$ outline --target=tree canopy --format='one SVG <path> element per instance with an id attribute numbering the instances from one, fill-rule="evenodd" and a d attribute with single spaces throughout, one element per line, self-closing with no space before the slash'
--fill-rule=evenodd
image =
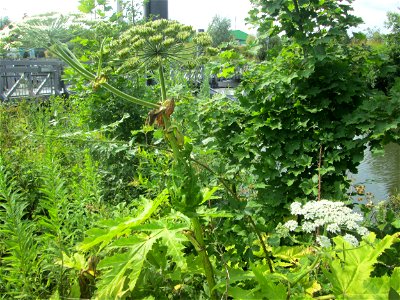
<path id="1" fill-rule="evenodd" d="M 214 16 L 211 22 L 208 27 L 207 31 L 211 37 L 213 41 L 213 46 L 215 47 L 220 45 L 225 42 L 228 42 L 232 40 L 232 37 L 230 31 L 231 27 L 231 23 L 230 19 L 216 15 L 217 16 Z"/>

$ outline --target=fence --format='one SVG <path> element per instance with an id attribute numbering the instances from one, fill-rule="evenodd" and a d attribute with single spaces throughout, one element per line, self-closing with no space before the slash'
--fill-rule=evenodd
<path id="1" fill-rule="evenodd" d="M 63 64 L 61 61 L 54 59 L 39 59 L 35 60 L 28 59 L 24 60 L 0 60 L 0 100 L 4 102 L 7 101 L 25 98 L 30 98 L 47 97 L 51 95 L 59 95 L 66 92 L 64 85 L 61 79 L 61 75 L 63 70 Z"/>

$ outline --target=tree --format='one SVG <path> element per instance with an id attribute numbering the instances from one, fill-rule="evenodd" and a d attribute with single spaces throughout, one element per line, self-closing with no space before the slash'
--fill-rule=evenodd
<path id="1" fill-rule="evenodd" d="M 304 201 L 321 197 L 342 200 L 347 188 L 346 171 L 355 172 L 368 142 L 376 147 L 380 142 L 390 140 L 388 133 L 400 123 L 398 99 L 373 89 L 374 80 L 371 76 L 370 62 L 381 63 L 379 57 L 360 47 L 349 45 L 348 29 L 362 21 L 351 14 L 351 1 L 319 1 L 275 0 L 252 0 L 255 7 L 251 15 L 265 37 L 283 35 L 282 46 L 277 55 L 266 61 L 249 65 L 242 78 L 242 83 L 237 92 L 238 101 L 229 103 L 218 119 L 206 118 L 200 122 L 210 131 L 215 134 L 217 143 L 211 145 L 230 159 L 229 169 L 222 173 L 229 174 L 245 170 L 248 178 L 253 178 L 255 199 L 264 210 L 255 212 L 275 221 L 285 214 L 284 208 L 294 200 Z"/>
<path id="2" fill-rule="evenodd" d="M 228 18 L 224 18 L 217 15 L 215 16 L 214 16 L 211 22 L 208 27 L 207 31 L 211 37 L 213 41 L 213 46 L 215 47 L 220 45 L 225 42 L 228 42 L 232 40 L 232 37 L 230 31 L 231 26 L 231 22 Z"/>
<path id="3" fill-rule="evenodd" d="M 8 19 L 10 18 L 6 16 L 4 17 L 0 17 L 0 30 L 1 30 L 11 23 L 10 19 Z"/>
<path id="4" fill-rule="evenodd" d="M 387 15 L 387 21 L 385 22 L 385 26 L 389 29 L 390 29 L 393 34 L 399 34 L 400 32 L 400 13 L 392 12 L 388 12 Z"/>

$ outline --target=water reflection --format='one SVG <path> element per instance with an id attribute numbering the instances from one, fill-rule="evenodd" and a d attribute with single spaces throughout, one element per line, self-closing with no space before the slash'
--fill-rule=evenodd
<path id="1" fill-rule="evenodd" d="M 373 193 L 374 201 L 380 201 L 386 199 L 390 196 L 400 192 L 400 145 L 396 144 L 389 144 L 385 146 L 383 154 L 373 154 L 368 150 L 366 150 L 364 159 L 358 168 L 358 173 L 350 175 L 353 180 L 354 184 L 365 185 L 365 191 Z"/>

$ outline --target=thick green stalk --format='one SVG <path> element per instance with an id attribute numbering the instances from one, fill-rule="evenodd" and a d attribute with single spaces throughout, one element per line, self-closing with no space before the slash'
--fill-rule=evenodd
<path id="1" fill-rule="evenodd" d="M 166 92 L 165 80 L 163 68 L 162 64 L 160 64 L 159 67 L 159 76 L 161 89 L 161 93 L 162 101 L 165 101 L 167 99 Z"/>
<path id="2" fill-rule="evenodd" d="M 81 75 L 86 79 L 92 81 L 96 81 L 96 75 L 92 73 L 85 69 L 83 65 L 78 61 L 71 51 L 63 45 L 55 44 L 52 51 Z M 143 100 L 137 98 L 123 92 L 106 82 L 105 83 L 101 83 L 101 87 L 102 86 L 111 92 L 125 100 L 133 103 L 139 105 L 154 109 L 160 106 L 158 104 Z"/>
<path id="3" fill-rule="evenodd" d="M 203 233 L 201 225 L 198 218 L 196 216 L 190 220 L 194 229 L 194 237 L 190 237 L 189 239 L 195 247 L 202 261 L 204 270 L 210 291 L 211 299 L 217 299 L 216 291 L 214 289 L 215 285 L 214 273 L 213 268 L 205 248 Z M 68 48 L 61 44 L 55 44 L 52 51 L 69 65 L 87 80 L 94 81 L 97 79 L 96 75 L 86 70 L 82 64 L 77 59 L 72 52 L 70 52 Z M 165 128 L 165 135 L 173 151 L 173 153 L 177 163 L 181 163 L 185 160 L 179 146 L 173 131 L 170 131 L 170 121 L 164 114 L 163 116 Z M 98 83 L 111 92 L 127 101 L 150 108 L 159 108 L 159 104 L 148 102 L 129 95 L 119 90 L 106 82 L 104 83 Z M 159 65 L 159 75 L 161 91 L 161 96 L 163 103 L 167 98 L 165 80 L 162 64 Z"/>
<path id="4" fill-rule="evenodd" d="M 206 250 L 203 235 L 203 231 L 199 220 L 198 217 L 194 217 L 190 219 L 194 230 L 194 235 L 200 249 L 196 249 L 202 261 L 206 277 L 210 292 L 211 299 L 217 299 L 216 291 L 214 289 L 216 283 L 215 283 L 213 267 L 209 259 L 209 257 Z"/>
<path id="5" fill-rule="evenodd" d="M 190 235 L 188 237 L 189 241 L 193 244 L 201 259 L 206 277 L 208 285 L 210 292 L 211 299 L 217 299 L 216 291 L 214 289 L 216 283 L 215 283 L 213 267 L 211 263 L 205 247 L 203 232 L 200 221 L 197 217 L 191 218 L 191 223 L 193 227 L 194 233 L 194 237 Z M 163 118 L 165 127 L 165 131 L 166 139 L 168 140 L 173 152 L 176 163 L 181 164 L 186 162 L 184 155 L 181 151 L 173 131 L 170 130 L 170 122 L 164 113 Z M 167 99 L 165 82 L 164 73 L 162 65 L 160 63 L 159 70 L 159 75 L 161 91 L 161 95 L 163 103 Z"/>

